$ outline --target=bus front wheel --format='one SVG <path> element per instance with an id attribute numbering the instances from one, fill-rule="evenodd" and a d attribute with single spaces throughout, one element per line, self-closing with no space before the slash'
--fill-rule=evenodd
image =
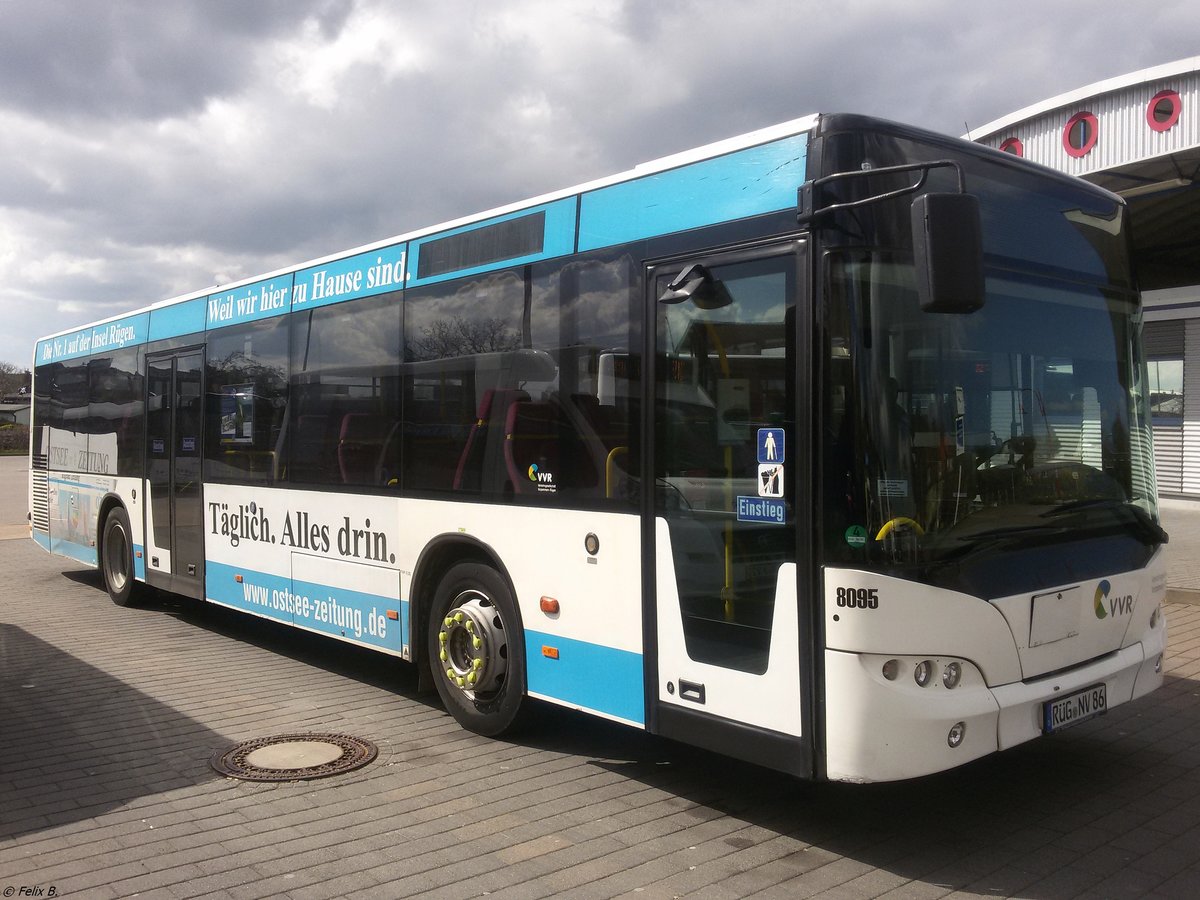
<path id="1" fill-rule="evenodd" d="M 428 654 L 437 689 L 448 710 L 465 729 L 487 736 L 496 736 L 514 726 L 523 705 L 525 674 L 523 640 L 515 602 L 504 579 L 495 569 L 480 563 L 465 562 L 454 565 L 440 581 L 431 606 L 428 633 Z"/>
<path id="2" fill-rule="evenodd" d="M 106 590 L 115 604 L 124 607 L 131 604 L 135 582 L 132 552 L 132 543 L 129 519 L 124 509 L 116 507 L 108 515 L 104 523 L 100 563 Z"/>

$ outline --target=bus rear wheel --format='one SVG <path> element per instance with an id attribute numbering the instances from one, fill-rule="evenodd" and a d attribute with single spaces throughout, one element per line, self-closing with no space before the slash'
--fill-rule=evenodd
<path id="1" fill-rule="evenodd" d="M 135 585 L 131 533 L 128 515 L 123 508 L 117 507 L 112 510 L 105 519 L 101 548 L 100 565 L 106 589 L 113 602 L 122 607 L 132 605 Z"/>
<path id="2" fill-rule="evenodd" d="M 427 649 L 436 687 L 449 712 L 465 729 L 487 736 L 501 735 L 516 723 L 524 701 L 525 672 L 523 642 L 516 605 L 506 582 L 495 569 L 480 563 L 458 563 L 449 570 L 438 585 L 430 611 Z"/>

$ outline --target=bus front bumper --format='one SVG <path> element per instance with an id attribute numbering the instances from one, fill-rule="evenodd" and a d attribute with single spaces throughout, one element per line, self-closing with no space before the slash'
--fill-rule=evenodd
<path id="1" fill-rule="evenodd" d="M 892 679 L 882 674 L 886 656 L 826 650 L 826 776 L 831 780 L 854 782 L 890 781 L 921 776 L 953 768 L 998 750 L 1010 748 L 1046 733 L 1046 705 L 1093 690 L 1093 696 L 1051 730 L 1058 730 L 1096 715 L 1094 689 L 1102 685 L 1106 711 L 1145 694 L 1161 686 L 1165 628 L 1145 635 L 1149 643 L 1138 643 L 1081 666 L 1045 677 L 988 688 L 979 670 L 964 659 L 931 658 L 932 676 L 922 687 L 913 676 L 919 658 L 900 658 L 899 670 Z M 946 687 L 942 676 L 951 662 L 960 662 L 962 678 L 954 688 Z"/>

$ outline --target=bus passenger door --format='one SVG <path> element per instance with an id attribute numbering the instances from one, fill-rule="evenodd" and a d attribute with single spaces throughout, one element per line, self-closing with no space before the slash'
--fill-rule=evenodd
<path id="1" fill-rule="evenodd" d="M 204 566 L 202 493 L 201 488 L 203 412 L 203 349 L 147 356 L 146 473 L 149 501 L 146 505 L 146 570 L 148 583 L 192 597 L 202 598 Z"/>
<path id="2" fill-rule="evenodd" d="M 807 534 L 807 516 L 796 517 L 797 478 L 807 479 L 807 443 L 796 431 L 797 301 L 804 265 L 804 244 L 792 243 L 650 267 L 646 277 L 656 320 L 654 463 L 655 619 L 657 644 L 656 730 L 663 734 L 800 775 L 811 774 L 811 739 L 802 726 L 802 664 L 808 663 L 811 629 L 802 624 L 797 587 L 808 579 L 797 571 L 798 526 Z"/>

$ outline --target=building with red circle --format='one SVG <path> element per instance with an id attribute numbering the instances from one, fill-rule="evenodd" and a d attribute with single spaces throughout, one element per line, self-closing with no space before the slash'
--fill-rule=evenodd
<path id="1" fill-rule="evenodd" d="M 1144 335 L 1148 361 L 1158 487 L 1160 495 L 1200 497 L 1200 55 L 1089 85 L 1012 113 L 971 132 L 969 139 L 1085 179 L 1125 197 L 1131 211 L 1135 261 L 1145 306 Z"/>

